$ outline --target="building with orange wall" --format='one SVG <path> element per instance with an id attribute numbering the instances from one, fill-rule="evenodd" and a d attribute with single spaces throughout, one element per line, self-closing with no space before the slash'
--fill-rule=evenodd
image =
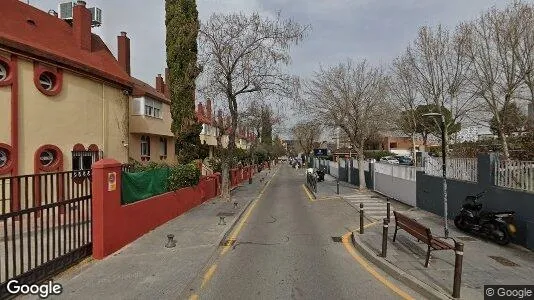
<path id="1" fill-rule="evenodd" d="M 0 64 L 4 74 L 0 79 L 0 175 L 16 175 L 85 168 L 102 156 L 113 157 L 126 162 L 129 150 L 123 145 L 128 141 L 128 128 L 124 123 L 118 124 L 116 120 L 128 119 L 129 92 L 132 88 L 130 76 L 114 57 L 99 36 L 91 33 L 91 13 L 85 6 L 85 2 L 81 1 L 74 7 L 72 24 L 17 0 L 3 0 L 2 5 L 2 16 L 0 20 Z"/>
<path id="2" fill-rule="evenodd" d="M 5 176 L 90 168 L 93 162 L 103 157 L 110 157 L 126 163 L 130 158 L 140 161 L 174 161 L 174 142 L 170 127 L 170 101 L 162 77 L 158 76 L 155 88 L 130 76 L 130 40 L 123 31 L 118 37 L 118 54 L 116 59 L 98 35 L 91 33 L 92 19 L 91 14 L 84 1 L 78 1 L 73 8 L 73 19 L 69 22 L 58 18 L 57 14 L 49 14 L 19 0 L 3 0 L 2 5 L 2 16 L 0 20 L 0 176 Z"/>
<path id="3" fill-rule="evenodd" d="M 222 111 L 219 110 L 217 114 L 217 121 L 215 118 L 211 100 L 207 98 L 205 106 L 202 102 L 197 103 L 196 114 L 197 119 L 202 125 L 202 130 L 200 134 L 200 142 L 209 146 L 209 156 L 210 158 L 214 156 L 214 150 L 218 147 L 217 142 L 217 137 L 220 133 L 220 129 L 221 125 L 216 124 L 226 124 L 225 132 L 221 135 L 221 146 L 225 149 L 228 145 L 229 139 L 228 134 L 230 129 L 229 127 L 230 121 L 227 116 L 227 120 L 223 120 Z M 236 137 L 236 148 L 246 150 L 250 149 L 252 143 L 256 138 L 254 134 L 244 126 L 238 126 Z"/>

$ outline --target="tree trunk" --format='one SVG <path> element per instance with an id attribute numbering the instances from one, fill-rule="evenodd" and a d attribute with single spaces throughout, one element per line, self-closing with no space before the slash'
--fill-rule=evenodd
<path id="1" fill-rule="evenodd" d="M 222 158 L 221 167 L 222 176 L 221 191 L 221 195 L 222 199 L 226 201 L 230 201 L 230 185 L 228 156 L 226 155 Z"/>
<path id="2" fill-rule="evenodd" d="M 505 136 L 503 129 L 499 130 L 499 139 L 501 140 L 503 153 L 505 157 L 506 161 L 507 160 L 510 158 L 506 134 Z"/>
<path id="3" fill-rule="evenodd" d="M 448 125 L 446 124 L 444 124 L 444 132 L 445 144 L 445 148 L 444 150 L 446 155 L 448 156 L 449 152 L 449 142 L 448 129 Z"/>
<path id="4" fill-rule="evenodd" d="M 363 148 L 363 146 L 361 146 L 359 150 L 358 157 L 359 180 L 359 190 L 362 191 L 367 189 L 366 185 L 365 176 L 364 166 L 365 162 L 365 158 Z"/>
<path id="5" fill-rule="evenodd" d="M 416 151 L 415 138 L 415 134 L 413 131 L 411 135 L 412 147 L 413 159 L 414 167 L 416 164 Z"/>

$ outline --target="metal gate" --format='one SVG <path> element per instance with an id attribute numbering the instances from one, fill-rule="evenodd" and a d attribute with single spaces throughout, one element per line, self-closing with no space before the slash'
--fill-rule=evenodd
<path id="1" fill-rule="evenodd" d="M 84 170 L 0 178 L 0 298 L 8 298 L 7 283 L 11 280 L 18 280 L 20 284 L 31 284 L 40 282 L 54 275 L 91 254 L 92 249 L 91 218 L 91 170 Z"/>

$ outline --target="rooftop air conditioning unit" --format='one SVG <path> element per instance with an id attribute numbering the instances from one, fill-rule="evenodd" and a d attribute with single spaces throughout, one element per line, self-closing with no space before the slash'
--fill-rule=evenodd
<path id="1" fill-rule="evenodd" d="M 92 25 L 93 27 L 97 27 L 101 26 L 102 22 L 102 10 L 99 8 L 93 7 L 89 8 L 92 18 Z"/>
<path id="2" fill-rule="evenodd" d="M 72 2 L 66 2 L 58 4 L 59 18 L 68 21 L 72 21 L 73 19 L 73 8 L 75 4 Z"/>

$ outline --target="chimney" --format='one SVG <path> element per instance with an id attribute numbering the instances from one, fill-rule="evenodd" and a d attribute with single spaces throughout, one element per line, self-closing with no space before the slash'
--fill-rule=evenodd
<path id="1" fill-rule="evenodd" d="M 169 87 L 170 79 L 169 68 L 165 68 L 165 74 L 164 83 L 165 81 L 164 88 L 164 93 L 167 98 L 170 98 L 170 92 Z"/>
<path id="2" fill-rule="evenodd" d="M 164 85 L 163 76 L 162 78 L 161 74 L 158 74 L 156 78 L 156 90 L 161 93 L 164 93 Z"/>
<path id="3" fill-rule="evenodd" d="M 86 2 L 84 1 L 78 0 L 76 4 L 73 9 L 73 31 L 75 40 L 79 47 L 84 50 L 91 51 L 91 24 L 92 20 L 91 13 L 86 7 Z"/>
<path id="4" fill-rule="evenodd" d="M 198 106 L 198 111 L 199 117 L 200 115 L 203 119 L 205 116 L 204 107 L 202 103 L 199 103 Z"/>
<path id="5" fill-rule="evenodd" d="M 132 74 L 131 73 L 130 54 L 130 40 L 127 36 L 127 32 L 120 32 L 121 35 L 117 37 L 118 45 L 118 60 L 119 64 L 128 75 Z"/>
<path id="6" fill-rule="evenodd" d="M 206 116 L 211 123 L 212 120 L 212 106 L 211 99 L 207 99 L 206 104 Z"/>

